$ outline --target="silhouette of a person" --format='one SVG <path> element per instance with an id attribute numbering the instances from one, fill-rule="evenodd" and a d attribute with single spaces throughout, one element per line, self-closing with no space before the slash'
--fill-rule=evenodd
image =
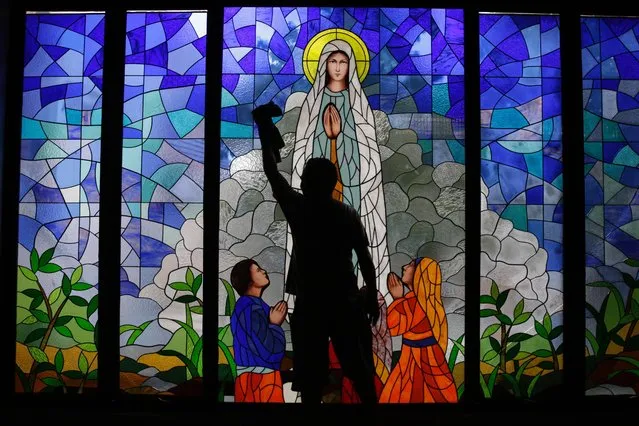
<path id="1" fill-rule="evenodd" d="M 295 354 L 294 365 L 295 380 L 301 390 L 302 402 L 314 404 L 321 402 L 322 390 L 328 375 L 328 346 L 330 337 L 345 376 L 351 379 L 363 403 L 377 403 L 374 381 L 371 324 L 376 324 L 379 318 L 375 270 L 368 248 L 369 242 L 358 213 L 351 207 L 331 197 L 337 182 L 336 166 L 327 158 L 311 158 L 303 169 L 301 184 L 302 194 L 296 192 L 278 171 L 272 145 L 278 134 L 271 117 L 282 115 L 281 109 L 272 103 L 254 109 L 253 114 L 262 143 L 264 171 L 272 187 L 274 197 L 278 201 L 291 229 L 295 262 L 295 268 L 288 273 L 296 275 L 297 288 L 295 305 L 291 320 L 291 330 Z M 358 291 L 357 278 L 353 261 L 353 250 L 357 256 L 361 272 L 366 285 L 366 296 L 361 298 Z"/>

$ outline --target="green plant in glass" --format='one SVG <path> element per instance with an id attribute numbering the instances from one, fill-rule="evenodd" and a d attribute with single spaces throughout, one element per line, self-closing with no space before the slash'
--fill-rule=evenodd
<path id="1" fill-rule="evenodd" d="M 97 369 L 90 371 L 96 356 L 90 364 L 84 352 L 97 352 L 97 327 L 88 320 L 98 307 L 98 295 L 93 296 L 89 301 L 82 296 L 82 292 L 93 288 L 93 285 L 81 281 L 83 273 L 83 265 L 78 265 L 69 276 L 63 272 L 60 285 L 47 294 L 40 281 L 41 274 L 56 274 L 62 271 L 62 267 L 52 261 L 55 247 L 51 247 L 40 255 L 34 247 L 30 254 L 30 266 L 18 266 L 17 325 L 22 327 L 18 333 L 18 342 L 26 345 L 32 360 L 30 368 L 26 375 L 16 365 L 16 372 L 25 392 L 33 392 L 39 375 L 45 372 L 55 372 L 55 377 L 44 377 L 41 382 L 45 384 L 44 392 L 51 392 L 60 388 L 66 394 L 69 389 L 65 379 L 82 380 L 77 392 L 82 393 L 87 380 L 95 380 L 97 376 Z M 65 347 L 78 346 L 82 351 L 79 356 L 77 370 L 64 370 L 64 354 L 59 348 L 53 360 L 49 359 L 45 351 L 49 346 L 58 347 L 59 342 Z M 52 339 L 57 343 L 52 346 Z"/>

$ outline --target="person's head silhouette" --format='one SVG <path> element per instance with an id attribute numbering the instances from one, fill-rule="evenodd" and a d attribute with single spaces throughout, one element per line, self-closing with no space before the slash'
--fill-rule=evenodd
<path id="1" fill-rule="evenodd" d="M 325 158 L 312 158 L 307 161 L 301 177 L 301 189 L 305 196 L 318 199 L 321 198 L 330 198 L 337 182 L 337 171 L 334 164 L 329 160 Z"/>

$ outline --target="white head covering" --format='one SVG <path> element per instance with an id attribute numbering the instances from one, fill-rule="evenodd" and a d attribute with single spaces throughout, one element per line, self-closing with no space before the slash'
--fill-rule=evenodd
<path id="1" fill-rule="evenodd" d="M 328 58 L 333 52 L 341 50 L 346 53 L 349 58 L 349 67 L 348 86 L 350 105 L 355 121 L 356 134 L 359 148 L 360 189 L 362 194 L 368 193 L 373 186 L 379 186 L 381 182 L 381 161 L 376 140 L 374 117 L 367 98 L 364 94 L 358 77 L 356 63 L 351 46 L 343 40 L 334 40 L 326 44 L 320 57 L 315 80 L 311 89 L 302 105 L 296 133 L 296 139 L 293 157 L 293 168 L 292 186 L 300 189 L 302 171 L 307 160 L 312 157 L 313 147 L 317 122 L 320 118 L 320 111 L 326 78 L 326 63 Z M 361 210 L 362 217 L 369 212 L 365 210 Z M 364 202 L 360 208 L 365 209 Z"/>

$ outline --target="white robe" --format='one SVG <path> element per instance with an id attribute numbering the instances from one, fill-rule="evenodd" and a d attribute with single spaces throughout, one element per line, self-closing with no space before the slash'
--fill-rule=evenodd
<path id="1" fill-rule="evenodd" d="M 293 158 L 292 183 L 293 188 L 300 189 L 302 172 L 307 160 L 313 156 L 316 129 L 321 118 L 321 107 L 326 78 L 326 62 L 331 53 L 337 50 L 345 51 L 349 59 L 349 84 L 348 89 L 351 113 L 353 115 L 359 154 L 358 164 L 359 170 L 359 212 L 370 243 L 369 249 L 375 269 L 378 290 L 384 293 L 386 277 L 390 271 L 389 257 L 386 239 L 386 218 L 381 169 L 381 160 L 376 135 L 374 117 L 371 109 L 358 77 L 355 59 L 349 44 L 341 40 L 334 40 L 326 44 L 320 57 L 316 77 L 313 85 L 303 102 L 297 126 Z M 289 228 L 287 232 L 287 249 L 285 274 L 288 274 L 292 249 L 292 236 Z M 361 274 L 358 270 L 358 284 L 361 288 L 364 284 Z M 289 309 L 293 307 L 293 299 L 286 297 L 289 301 Z"/>

